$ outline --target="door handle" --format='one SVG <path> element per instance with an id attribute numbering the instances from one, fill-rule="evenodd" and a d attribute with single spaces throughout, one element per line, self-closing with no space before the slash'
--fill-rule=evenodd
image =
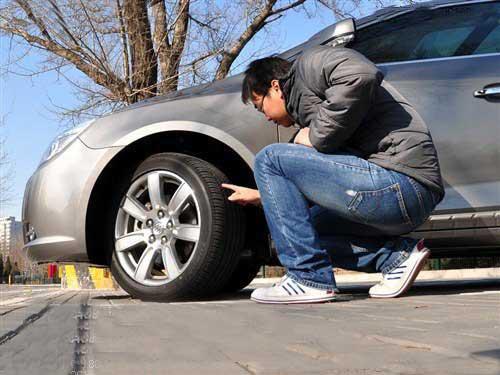
<path id="1" fill-rule="evenodd" d="M 477 98 L 487 98 L 491 97 L 496 98 L 500 98 L 500 85 L 496 85 L 494 86 L 486 87 L 482 89 L 475 91 L 473 95 Z"/>

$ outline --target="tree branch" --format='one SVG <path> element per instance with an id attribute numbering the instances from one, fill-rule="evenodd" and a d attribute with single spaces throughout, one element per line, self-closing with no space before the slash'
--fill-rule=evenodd
<path id="1" fill-rule="evenodd" d="M 217 80 L 225 78 L 229 72 L 231 65 L 245 46 L 258 31 L 265 25 L 265 21 L 269 16 L 272 11 L 273 6 L 276 4 L 277 0 L 269 0 L 258 15 L 254 17 L 250 24 L 228 51 L 223 51 L 223 57 L 217 69 L 215 76 L 215 80 Z"/>
<path id="2" fill-rule="evenodd" d="M 45 24 L 42 20 L 37 17 L 36 17 L 31 8 L 26 0 L 15 0 L 24 11 L 27 15 L 29 19 L 33 21 L 34 24 L 38 27 L 42 34 L 48 40 L 52 40 L 51 36 L 48 31 Z"/>
<path id="3" fill-rule="evenodd" d="M 65 33 L 71 40 L 76 48 L 81 48 L 78 41 L 76 39 L 67 26 L 63 16 L 58 6 L 55 2 L 54 0 L 48 0 L 51 5 L 55 15 L 58 20 L 58 23 L 61 27 Z"/>
<path id="4" fill-rule="evenodd" d="M 299 1 L 295 1 L 295 2 L 283 7 L 272 11 L 269 15 L 270 16 L 285 12 L 290 9 L 294 8 L 305 3 L 306 0 L 297 0 Z"/>
<path id="5" fill-rule="evenodd" d="M 188 14 L 190 20 L 191 20 L 202 27 L 206 28 L 214 32 L 218 31 L 207 23 L 205 23 L 199 20 L 193 16 L 194 15 Z M 212 20 L 208 21 L 210 22 L 214 21 Z"/>
<path id="6" fill-rule="evenodd" d="M 69 61 L 79 70 L 85 74 L 97 84 L 106 88 L 116 95 L 119 93 L 125 94 L 123 82 L 115 75 L 108 72 L 103 72 L 99 70 L 95 64 L 85 62 L 80 55 L 73 51 L 53 42 L 30 34 L 23 30 L 15 29 L 5 25 L 0 24 L 0 30 L 7 32 L 20 37 L 33 46 L 37 47 L 52 53 Z"/>
<path id="7" fill-rule="evenodd" d="M 106 64 L 106 71 L 108 71 L 109 61 L 108 61 L 106 52 L 103 46 L 99 37 L 98 33 L 97 33 L 91 18 L 89 15 L 86 7 L 82 0 L 79 0 L 85 15 L 91 27 L 93 33 L 96 39 L 102 54 L 104 61 Z"/>

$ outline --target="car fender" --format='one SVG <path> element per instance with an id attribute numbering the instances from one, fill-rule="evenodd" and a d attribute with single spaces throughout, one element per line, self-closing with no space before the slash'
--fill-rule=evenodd
<path id="1" fill-rule="evenodd" d="M 248 149 L 243 143 L 228 133 L 213 126 L 198 122 L 192 121 L 164 121 L 143 126 L 128 133 L 116 140 L 110 147 L 115 150 L 122 150 L 140 139 L 156 134 L 177 131 L 181 131 L 202 134 L 218 140 L 232 149 L 253 169 L 255 156 L 253 152 Z M 105 164 L 110 161 L 117 152 L 112 152 L 107 155 Z M 92 147 L 87 144 L 87 147 L 92 148 Z"/>

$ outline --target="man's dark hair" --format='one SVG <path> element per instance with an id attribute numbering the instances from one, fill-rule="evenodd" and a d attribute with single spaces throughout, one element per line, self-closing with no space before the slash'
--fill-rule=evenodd
<path id="1" fill-rule="evenodd" d="M 266 95 L 271 85 L 271 80 L 284 78 L 289 71 L 292 63 L 287 60 L 273 56 L 252 61 L 247 68 L 245 72 L 245 76 L 242 85 L 242 100 L 246 105 L 251 100 L 252 92 L 259 95 Z"/>

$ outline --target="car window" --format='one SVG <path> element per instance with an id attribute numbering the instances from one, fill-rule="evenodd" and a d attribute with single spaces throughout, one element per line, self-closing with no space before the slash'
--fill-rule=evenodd
<path id="1" fill-rule="evenodd" d="M 498 26 L 500 18 L 500 2 L 480 3 L 431 10 L 427 9 L 420 9 L 368 27 L 360 29 L 357 34 L 357 41 L 349 46 L 362 53 L 376 63 L 448 57 L 481 53 L 497 52 L 499 47 Z"/>
<path id="2" fill-rule="evenodd" d="M 474 54 L 489 53 L 500 53 L 500 20 L 498 20 L 497 26 L 492 30 L 487 37 L 483 40 L 475 51 Z"/>
<path id="3" fill-rule="evenodd" d="M 422 59 L 453 56 L 459 47 L 472 32 L 475 26 L 469 26 L 467 27 L 463 27 L 451 28 L 434 32 L 431 32 L 425 35 L 418 43 L 412 51 L 409 51 L 408 58 L 413 60 L 416 59 Z"/>

